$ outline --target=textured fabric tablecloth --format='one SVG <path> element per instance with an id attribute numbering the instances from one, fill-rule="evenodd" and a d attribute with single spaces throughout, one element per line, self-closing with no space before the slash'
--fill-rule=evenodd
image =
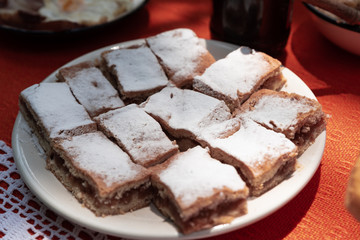
<path id="1" fill-rule="evenodd" d="M 331 115 L 327 128 L 326 146 L 321 165 L 308 185 L 292 200 L 282 208 L 266 218 L 242 229 L 213 238 L 216 239 L 360 239 L 360 225 L 344 208 L 344 198 L 348 177 L 355 160 L 360 151 L 360 57 L 346 52 L 332 44 L 319 33 L 310 18 L 309 14 L 300 1 L 295 1 L 292 29 L 286 49 L 286 58 L 282 59 L 284 65 L 300 77 L 312 90 L 322 105 L 325 112 Z M 36 38 L 24 35 L 11 34 L 0 30 L 0 141 L 0 238 L 8 239 L 113 239 L 113 237 L 100 234 L 73 224 L 56 215 L 44 206 L 24 185 L 13 161 L 11 146 L 11 134 L 15 119 L 18 113 L 18 95 L 25 88 L 41 81 L 58 68 L 69 61 L 86 53 L 108 45 L 130 40 L 147 37 L 169 29 L 184 27 L 193 29 L 199 37 L 210 39 L 209 25 L 211 10 L 211 0 L 188 1 L 180 0 L 150 0 L 143 8 L 115 24 L 94 31 L 63 37 L 46 36 L 42 38 Z"/>

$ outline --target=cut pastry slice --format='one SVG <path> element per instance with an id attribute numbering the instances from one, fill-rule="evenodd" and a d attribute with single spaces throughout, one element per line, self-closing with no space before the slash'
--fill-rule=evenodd
<path id="1" fill-rule="evenodd" d="M 243 105 L 239 113 L 245 117 L 251 119 L 265 127 L 284 134 L 298 146 L 299 155 L 301 155 L 315 140 L 317 136 L 325 130 L 328 117 L 322 110 L 321 105 L 315 100 L 299 95 L 295 93 L 279 92 L 263 89 L 252 95 Z"/>
<path id="2" fill-rule="evenodd" d="M 66 82 L 69 86 L 72 92 L 76 98 L 85 108 L 91 117 L 93 117 L 109 110 L 119 108 L 124 106 L 123 102 L 120 98 L 118 93 L 115 89 L 105 77 L 99 69 L 91 62 L 84 62 L 68 67 L 60 69 L 58 75 L 59 80 Z"/>
<path id="3" fill-rule="evenodd" d="M 62 183 L 74 196 L 79 202 L 83 204 L 98 216 L 121 214 L 141 208 L 149 204 L 152 197 L 149 171 L 141 166 L 133 163 L 128 155 L 124 152 L 101 132 L 94 132 L 65 139 L 58 140 L 53 143 L 54 152 L 47 160 L 47 167 Z"/>
<path id="4" fill-rule="evenodd" d="M 206 70 L 202 75 L 195 77 L 193 84 L 194 89 L 203 93 L 225 101 L 228 106 L 232 111 L 237 108 L 253 93 L 259 89 L 266 87 L 271 89 L 278 90 L 283 86 L 286 81 L 281 72 L 281 63 L 277 60 L 264 53 L 255 51 L 246 47 L 240 47 L 240 48 L 230 53 L 224 58 L 217 61 L 209 67 Z"/>
<path id="5" fill-rule="evenodd" d="M 63 138 L 70 136 L 79 135 L 84 133 L 96 131 L 97 129 L 96 123 L 90 119 L 90 117 L 82 105 L 77 102 L 66 83 L 42 83 L 33 85 L 22 91 L 19 97 L 19 105 L 22 115 L 29 125 L 34 131 L 39 140 L 39 142 L 47 154 L 51 152 L 50 139 Z"/>
<path id="6" fill-rule="evenodd" d="M 99 127 L 109 138 L 114 139 L 117 144 L 128 153 L 134 162 L 143 166 L 148 167 L 162 162 L 174 154 L 178 152 L 178 148 L 175 142 L 170 141 L 166 135 L 162 130 L 160 124 L 156 121 L 142 109 L 135 104 L 132 104 L 125 107 L 107 112 L 96 117 L 95 120 L 98 123 Z"/>
<path id="7" fill-rule="evenodd" d="M 224 102 L 217 99 L 192 90 L 178 88 L 169 86 L 148 98 L 147 101 L 141 104 L 145 111 L 157 120 L 169 134 L 176 138 L 188 138 L 195 139 L 197 134 L 204 128 L 215 123 L 231 118 L 231 114 L 228 108 Z"/>
<path id="8" fill-rule="evenodd" d="M 146 39 L 148 45 L 158 58 L 160 63 L 163 67 L 169 79 L 178 87 L 186 87 L 191 86 L 194 77 L 203 73 L 207 67 L 209 67 L 215 60 L 214 58 L 206 48 L 204 40 L 198 38 L 192 30 L 183 28 L 179 28 L 161 33 Z"/>
<path id="9" fill-rule="evenodd" d="M 247 208 L 246 199 L 248 195 L 248 189 L 236 171 L 234 167 L 220 162 L 210 157 L 208 150 L 199 146 L 177 154 L 164 163 L 155 167 L 151 178 L 153 186 L 155 190 L 154 203 L 162 213 L 173 221 L 182 233 L 186 234 L 204 229 L 210 228 L 216 225 L 230 222 L 237 217 L 247 213 Z"/>
<path id="10" fill-rule="evenodd" d="M 198 136 L 198 141 L 204 146 L 208 146 L 212 157 L 220 160 L 237 168 L 239 172 L 250 188 L 250 195 L 254 196 L 258 196 L 262 194 L 277 185 L 290 175 L 295 170 L 295 166 L 297 153 L 297 147 L 288 139 L 284 135 L 265 128 L 249 119 L 234 118 L 217 125 L 212 126 Z M 227 122 L 240 121 L 240 128 L 232 134 L 223 134 L 223 132 L 228 132 L 232 125 Z"/>
<path id="11" fill-rule="evenodd" d="M 119 91 L 124 101 L 139 102 L 143 101 L 150 95 L 164 88 L 168 83 L 168 79 L 159 63 L 157 59 L 150 49 L 144 45 L 132 46 L 128 48 L 120 48 L 115 50 L 103 52 L 102 55 L 102 68 L 108 73 L 109 77 Z"/>

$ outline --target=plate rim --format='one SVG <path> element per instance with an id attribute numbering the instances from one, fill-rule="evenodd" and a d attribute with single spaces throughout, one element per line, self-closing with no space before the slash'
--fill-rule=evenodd
<path id="1" fill-rule="evenodd" d="M 315 144 L 320 148 L 317 150 L 318 158 L 309 171 L 305 172 L 306 179 L 302 179 L 301 184 L 294 190 L 292 190 L 291 196 L 283 199 L 277 204 L 269 210 L 264 213 L 257 213 L 256 217 L 250 218 L 250 221 L 239 224 L 238 221 L 241 217 L 237 218 L 230 224 L 219 225 L 207 230 L 200 231 L 187 235 L 183 235 L 176 230 L 176 234 L 166 233 L 168 234 L 148 235 L 134 231 L 115 231 L 111 228 L 104 229 L 94 222 L 89 221 L 85 222 L 80 220 L 72 214 L 61 209 L 61 206 L 50 201 L 49 197 L 43 195 L 48 191 L 43 185 L 37 186 L 37 178 L 33 172 L 27 172 L 30 168 L 28 160 L 22 158 L 26 154 L 23 150 L 19 137 L 20 125 L 24 119 L 19 111 L 14 125 L 12 135 L 12 144 L 15 163 L 20 173 L 21 177 L 34 195 L 49 208 L 64 218 L 74 223 L 92 230 L 115 236 L 130 238 L 163 239 L 171 238 L 184 239 L 195 239 L 209 237 L 218 235 L 233 231 L 250 225 L 270 215 L 278 210 L 298 195 L 301 191 L 310 181 L 319 167 L 322 159 L 325 148 L 326 136 L 326 130 L 317 138 L 315 142 L 310 148 L 314 148 Z M 57 69 L 41 82 L 51 81 L 52 78 L 55 78 L 57 72 L 60 68 L 71 65 L 89 58 L 93 58 L 101 52 L 115 47 L 131 45 L 144 39 L 134 40 L 118 43 L 103 47 L 80 56 L 76 58 Z M 308 97 L 317 99 L 310 88 L 292 71 L 285 67 L 283 71 L 287 75 L 296 79 L 304 91 L 309 95 Z M 206 44 L 209 44 L 219 48 L 235 49 L 240 46 L 215 40 L 205 40 Z M 309 148 L 300 158 L 301 159 L 308 152 Z M 263 195 L 271 194 L 273 189 Z M 45 168 L 41 171 L 47 171 Z"/>

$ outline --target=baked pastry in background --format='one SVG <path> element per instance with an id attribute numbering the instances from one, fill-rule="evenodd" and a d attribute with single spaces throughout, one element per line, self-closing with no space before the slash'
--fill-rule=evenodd
<path id="1" fill-rule="evenodd" d="M 84 26 L 91 26 L 107 22 L 112 20 L 127 10 L 128 6 L 131 1 L 127 0 L 104 0 L 100 1 L 94 0 L 44 0 L 43 3 L 44 4 L 39 10 L 39 14 L 45 17 L 45 21 L 67 21 L 77 23 Z"/>
<path id="2" fill-rule="evenodd" d="M 360 221 L 360 155 L 356 160 L 350 175 L 349 178 L 345 196 L 345 205 L 348 211 L 359 221 Z"/>
<path id="3" fill-rule="evenodd" d="M 91 0 L 7 0 L 5 1 L 1 1 L 0 8 L 0 24 L 1 24 L 21 29 L 34 30 L 42 30 L 55 32 L 65 30 L 77 28 L 93 26 L 111 21 L 115 19 L 129 9 L 132 3 L 132 0 L 105 0 L 101 1 Z"/>

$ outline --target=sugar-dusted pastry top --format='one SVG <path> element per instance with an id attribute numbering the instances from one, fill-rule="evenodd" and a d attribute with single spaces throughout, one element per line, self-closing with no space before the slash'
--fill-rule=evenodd
<path id="1" fill-rule="evenodd" d="M 76 128 L 86 125 L 95 123 L 90 118 L 84 107 L 77 102 L 66 83 L 39 83 L 41 84 L 36 84 L 22 91 L 21 95 L 31 107 L 48 132 L 50 138 L 65 137 L 68 132 Z"/>
<path id="2" fill-rule="evenodd" d="M 271 169 L 276 165 L 280 166 L 282 163 L 278 162 L 280 156 L 284 154 L 288 154 L 292 155 L 296 154 L 296 146 L 288 139 L 283 134 L 274 132 L 263 127 L 249 119 L 239 119 L 241 122 L 240 128 L 233 134 L 224 138 L 215 136 L 211 131 L 201 133 L 199 138 L 205 141 L 210 148 L 217 148 L 244 164 L 249 168 L 252 169 L 252 175 L 256 177 L 263 174 L 265 170 Z"/>
<path id="3" fill-rule="evenodd" d="M 133 163 L 128 155 L 115 144 L 111 141 L 101 132 L 95 132 L 76 136 L 69 139 L 63 139 L 57 142 L 58 146 L 63 150 L 66 157 L 78 171 L 82 173 L 89 178 L 96 184 L 100 195 L 104 195 L 118 187 L 129 183 L 143 177 L 148 174 L 146 169 Z"/>
<path id="4" fill-rule="evenodd" d="M 249 118 L 260 124 L 264 125 L 268 128 L 280 131 L 290 130 L 294 134 L 298 127 L 297 125 L 302 122 L 305 118 L 310 117 L 318 111 L 322 113 L 321 106 L 317 101 L 294 93 L 279 92 L 263 89 L 253 94 L 249 100 L 243 104 L 241 111 L 244 117 Z"/>
<path id="5" fill-rule="evenodd" d="M 195 133 L 199 131 L 203 128 L 218 122 L 220 122 L 231 117 L 230 111 L 223 101 L 217 99 L 192 90 L 178 88 L 169 86 L 148 98 L 146 102 L 142 104 L 144 110 L 157 119 L 160 119 L 160 122 L 164 123 L 174 130 L 186 130 Z"/>
<path id="6" fill-rule="evenodd" d="M 167 85 L 168 81 L 167 77 L 152 51 L 147 46 L 142 46 L 135 48 L 122 48 L 107 52 L 102 55 L 106 60 L 108 67 L 113 68 L 116 74 L 117 81 L 121 88 L 121 91 L 126 97 L 128 93 L 141 92 L 164 87 Z"/>
<path id="7" fill-rule="evenodd" d="M 181 86 L 185 82 L 192 79 L 195 75 L 201 74 L 211 63 L 215 61 L 214 59 L 205 47 L 205 42 L 197 37 L 195 33 L 192 30 L 179 28 L 179 29 L 170 30 L 148 38 L 146 40 L 151 49 L 159 59 L 161 64 L 163 65 L 169 77 L 177 86 Z"/>
<path id="8" fill-rule="evenodd" d="M 209 155 L 208 150 L 198 146 L 187 151 L 178 154 L 169 160 L 170 162 L 167 167 L 158 173 L 161 182 L 163 182 L 171 191 L 180 207 L 184 209 L 188 208 L 202 199 L 210 198 L 221 192 L 244 192 L 244 197 L 246 197 L 246 186 L 244 182 L 237 173 L 234 167 L 224 164 L 219 161 L 214 159 Z"/>
<path id="9" fill-rule="evenodd" d="M 84 106 L 91 116 L 94 116 L 106 110 L 118 108 L 124 106 L 123 102 L 120 98 L 117 91 L 115 89 L 105 77 L 100 70 L 94 66 L 90 63 L 85 62 L 80 64 L 65 68 L 61 69 L 59 72 L 60 77 L 69 85 L 71 90 L 80 103 Z"/>
<path id="10" fill-rule="evenodd" d="M 176 144 L 169 140 L 169 139 L 163 131 L 159 123 L 157 122 L 142 109 L 135 104 L 132 104 L 125 107 L 107 112 L 96 117 L 95 120 L 104 128 L 106 133 L 108 133 L 113 137 L 120 142 L 121 145 L 131 157 L 133 161 L 144 166 L 160 160 L 166 160 L 164 159 L 160 159 L 170 151 L 177 152 L 177 148 Z"/>
<path id="11" fill-rule="evenodd" d="M 230 53 L 224 58 L 217 61 L 210 66 L 206 70 L 202 75 L 195 77 L 195 82 L 200 81 L 204 83 L 213 90 L 234 99 L 238 98 L 239 95 L 243 95 L 253 91 L 257 88 L 276 70 L 280 67 L 280 62 L 261 52 L 257 52 L 246 47 L 240 47 Z"/>

